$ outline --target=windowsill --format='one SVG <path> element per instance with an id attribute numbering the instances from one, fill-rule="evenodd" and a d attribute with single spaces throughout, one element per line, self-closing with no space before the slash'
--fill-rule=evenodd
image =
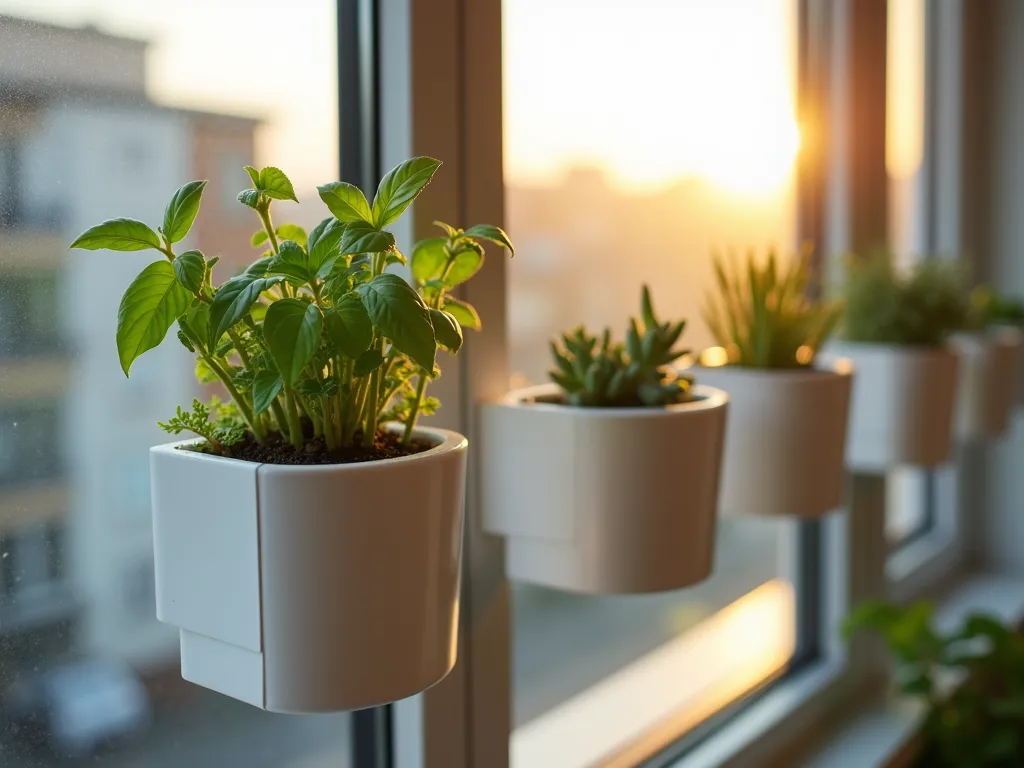
<path id="1" fill-rule="evenodd" d="M 814 739 L 809 751 L 804 749 L 799 760 L 784 763 L 802 768 L 902 768 L 909 765 L 915 756 L 914 742 L 924 709 L 886 693 L 862 703 L 818 739 Z M 781 684 L 724 729 L 674 764 L 673 768 L 716 768 L 729 762 L 752 744 L 759 741 L 777 725 L 790 717 L 830 680 L 825 669 L 813 669 L 789 682 Z M 1019 620 L 1024 614 L 1024 579 L 996 575 L 984 574 L 969 577 L 939 605 L 938 622 L 940 626 L 956 626 L 969 612 L 980 611 L 992 613 L 1010 621 Z"/>

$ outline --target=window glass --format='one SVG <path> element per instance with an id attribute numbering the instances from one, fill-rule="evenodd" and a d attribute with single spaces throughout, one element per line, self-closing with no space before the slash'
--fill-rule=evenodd
<path id="1" fill-rule="evenodd" d="M 185 766 L 280 768 L 348 764 L 349 720 L 343 716 L 293 718 L 269 714 L 181 681 L 177 630 L 155 621 L 147 448 L 170 439 L 155 426 L 179 405 L 209 394 L 195 385 L 191 356 L 173 339 L 139 359 L 128 382 L 120 371 L 113 336 L 121 292 L 155 254 L 66 251 L 74 235 L 106 218 L 128 216 L 159 225 L 165 204 L 178 186 L 191 179 L 209 179 L 199 220 L 184 244 L 220 257 L 218 282 L 255 257 L 248 241 L 258 222 L 234 197 L 250 183 L 241 165 L 278 165 L 289 174 L 304 205 L 292 219 L 308 228 L 323 216 L 314 185 L 338 178 L 335 0 L 298 0 L 284 12 L 278 0 L 0 0 L 0 764 L 7 768 L 64 766 L 71 755 L 96 768 L 178 768 Z"/>
<path id="2" fill-rule="evenodd" d="M 638 314 L 641 283 L 650 284 L 656 309 L 666 318 L 687 318 L 684 345 L 698 351 L 713 342 L 699 315 L 704 294 L 713 287 L 711 249 L 776 246 L 786 253 L 796 250 L 794 164 L 799 141 L 795 118 L 795 3 L 790 0 L 637 0 L 627 7 L 610 0 L 504 0 L 506 218 L 517 247 L 508 275 L 511 368 L 516 386 L 543 382 L 551 365 L 548 339 L 583 322 L 594 332 L 608 325 L 621 337 L 630 316 Z M 589 597 L 514 584 L 514 708 L 513 765 L 591 766 L 669 722 L 677 733 L 780 672 L 795 648 L 795 600 L 787 524 L 768 520 L 720 520 L 715 576 L 696 588 L 651 596 Z"/>
<path id="3" fill-rule="evenodd" d="M 899 263 L 905 266 L 922 257 L 928 246 L 926 239 L 926 211 L 923 167 L 925 127 L 925 0 L 904 0 L 888 4 L 886 110 L 886 166 L 889 179 L 889 243 Z M 889 475 L 886 529 L 887 539 L 894 548 L 911 541 L 932 528 L 933 512 L 929 507 L 926 489 L 928 474 L 924 469 L 900 468 Z"/>

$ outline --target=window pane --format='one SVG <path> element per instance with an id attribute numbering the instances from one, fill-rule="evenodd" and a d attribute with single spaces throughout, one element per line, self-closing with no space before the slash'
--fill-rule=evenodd
<path id="1" fill-rule="evenodd" d="M 594 331 L 609 325 L 620 337 L 630 317 L 638 313 L 641 282 L 651 285 L 655 304 L 664 317 L 687 318 L 684 345 L 697 351 L 713 343 L 698 310 L 712 284 L 711 249 L 777 246 L 787 253 L 795 248 L 794 160 L 798 144 L 795 116 L 795 3 L 790 0 L 705 1 L 641 0 L 625 5 L 609 0 L 504 0 L 507 221 L 518 248 L 509 268 L 510 346 L 514 385 L 544 382 L 551 363 L 547 340 L 581 322 Z M 517 766 L 589 766 L 669 721 L 679 733 L 780 671 L 795 649 L 795 602 L 786 524 L 768 520 L 721 520 L 714 577 L 696 588 L 651 596 L 591 597 L 515 585 L 515 724 L 513 763 Z"/>
<path id="2" fill-rule="evenodd" d="M 242 165 L 278 165 L 289 174 L 304 205 L 287 212 L 302 226 L 314 225 L 323 213 L 313 186 L 337 177 L 336 27 L 334 0 L 301 0 L 284 11 L 277 0 L 49 0 L 0 0 L 0 206 L 0 712 L 0 765 L 13 768 L 65 765 L 68 754 L 89 754 L 89 766 L 147 768 L 194 766 L 269 768 L 348 764 L 348 717 L 339 716 L 294 718 L 266 713 L 181 681 L 177 630 L 155 621 L 147 448 L 169 439 L 155 425 L 196 396 L 208 396 L 194 381 L 192 357 L 173 338 L 138 359 L 129 382 L 120 371 L 113 335 L 122 290 L 155 254 L 66 251 L 74 235 L 108 217 L 131 216 L 157 226 L 172 191 L 189 179 L 209 179 L 200 218 L 183 246 L 223 257 L 215 273 L 219 282 L 256 256 L 247 243 L 258 222 L 234 197 L 250 183 Z"/>

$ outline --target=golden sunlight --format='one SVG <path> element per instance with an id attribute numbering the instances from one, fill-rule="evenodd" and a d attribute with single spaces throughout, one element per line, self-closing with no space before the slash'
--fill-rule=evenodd
<path id="1" fill-rule="evenodd" d="M 800 141 L 795 114 L 795 1 L 791 0 L 635 0 L 628 15 L 609 0 L 508 0 L 504 6 L 507 177 L 513 182 L 548 181 L 574 166 L 598 166 L 620 187 L 658 187 L 696 176 L 734 194 L 762 196 L 777 194 L 790 179 Z"/>

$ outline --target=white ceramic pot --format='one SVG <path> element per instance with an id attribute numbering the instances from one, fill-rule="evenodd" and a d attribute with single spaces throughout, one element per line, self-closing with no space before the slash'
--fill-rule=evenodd
<path id="1" fill-rule="evenodd" d="M 511 392 L 501 402 L 483 406 L 483 491 L 485 528 L 506 538 L 506 567 L 510 579 L 571 591 L 596 594 L 639 593 L 676 589 L 696 584 L 710 576 L 714 548 L 716 511 L 727 402 L 725 393 L 706 387 L 695 387 L 696 401 L 660 408 L 583 408 L 545 401 L 558 399 L 560 390 L 552 384 Z"/>
<path id="2" fill-rule="evenodd" d="M 697 381 L 726 391 L 730 401 L 719 509 L 722 515 L 791 516 L 815 518 L 839 508 L 842 503 L 845 474 L 844 458 L 853 367 L 846 360 L 811 369 L 784 370 L 748 368 L 730 365 L 693 370 Z"/>
<path id="3" fill-rule="evenodd" d="M 1016 399 L 1022 334 L 1018 329 L 1000 328 L 985 332 L 956 334 L 950 341 L 960 356 L 959 377 L 955 423 L 956 436 L 961 440 L 970 441 L 998 437 L 1006 431 Z"/>
<path id="4" fill-rule="evenodd" d="M 180 628 L 183 678 L 272 712 L 302 713 L 358 709 L 404 698 L 428 688 L 449 673 L 456 659 L 465 470 L 467 442 L 461 435 L 443 430 L 420 429 L 420 436 L 437 441 L 436 447 L 412 456 L 364 463 L 309 466 L 274 465 L 227 459 L 179 449 L 190 441 L 151 448 L 151 470 L 158 619 Z"/>
<path id="5" fill-rule="evenodd" d="M 851 469 L 861 472 L 882 472 L 899 465 L 936 466 L 948 461 L 951 453 L 953 417 L 957 379 L 958 357 L 950 347 L 927 347 L 851 342 L 836 342 L 829 345 L 829 353 L 852 359 L 855 370 L 847 445 L 847 464 Z"/>

